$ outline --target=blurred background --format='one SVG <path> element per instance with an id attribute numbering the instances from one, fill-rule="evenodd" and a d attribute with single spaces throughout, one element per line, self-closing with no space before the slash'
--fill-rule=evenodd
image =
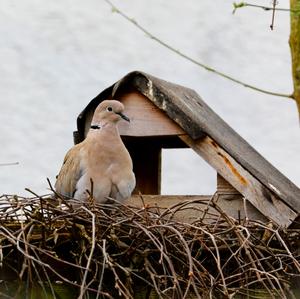
<path id="1" fill-rule="evenodd" d="M 23 189 L 28 188 L 42 195 L 49 192 L 46 177 L 54 182 L 66 152 L 73 144 L 72 132 L 76 129 L 76 118 L 89 101 L 104 89 L 131 71 L 140 70 L 169 81 L 192 88 L 229 124 L 276 167 L 295 183 L 300 186 L 300 130 L 296 106 L 292 100 L 262 94 L 235 84 L 202 69 L 162 47 L 116 13 L 102 0 L 58 0 L 46 1 L 30 0 L 0 0 L 0 139 L 0 163 L 20 162 L 16 165 L 0 166 L 0 194 L 31 195 Z M 115 0 L 114 4 L 162 40 L 190 56 L 234 77 L 259 87 L 282 93 L 292 93 L 290 54 L 288 45 L 289 29 L 289 12 L 276 12 L 274 32 L 270 30 L 271 14 L 260 9 L 242 8 L 232 15 L 232 0 L 190 0 L 186 1 L 140 0 Z M 209 194 L 215 190 L 216 178 L 215 172 L 200 158 L 188 150 L 169 150 L 163 152 L 163 181 L 162 190 L 164 194 Z M 280 0 L 280 7 L 289 7 L 289 0 Z M 258 4 L 270 6 L 270 0 Z"/>

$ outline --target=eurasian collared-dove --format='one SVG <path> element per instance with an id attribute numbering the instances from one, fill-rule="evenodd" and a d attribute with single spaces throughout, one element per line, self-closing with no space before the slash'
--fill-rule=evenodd
<path id="1" fill-rule="evenodd" d="M 95 110 L 90 129 L 85 140 L 71 148 L 66 155 L 55 185 L 56 192 L 64 196 L 84 201 L 88 198 L 87 190 L 91 190 L 91 179 L 93 183 L 93 198 L 98 203 L 103 203 L 110 197 L 122 202 L 130 196 L 135 186 L 135 177 L 132 168 L 132 160 L 127 150 L 120 137 L 117 126 L 118 121 L 122 119 L 129 121 L 129 118 L 123 114 L 124 107 L 121 102 L 114 100 L 105 100 L 99 104 Z"/>

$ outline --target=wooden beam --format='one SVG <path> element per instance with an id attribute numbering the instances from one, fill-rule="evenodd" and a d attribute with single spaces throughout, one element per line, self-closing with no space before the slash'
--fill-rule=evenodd
<path id="1" fill-rule="evenodd" d="M 240 194 L 233 186 L 218 173 L 217 174 L 217 190 L 219 193 L 230 194 Z"/>
<path id="2" fill-rule="evenodd" d="M 185 134 L 182 128 L 171 119 L 161 110 L 150 101 L 144 95 L 139 92 L 135 91 L 129 91 L 131 92 L 119 93 L 117 99 L 124 103 L 125 109 L 124 113 L 130 118 L 130 123 L 123 121 L 119 122 L 118 125 L 119 131 L 122 136 L 143 137 L 156 136 L 170 136 L 174 135 Z"/>
<path id="3" fill-rule="evenodd" d="M 191 139 L 188 135 L 183 135 L 179 137 L 196 152 L 207 162 L 227 181 L 247 199 L 254 206 L 265 216 L 281 226 L 289 226 L 297 216 L 297 214 L 292 208 L 287 205 L 246 170 L 211 138 L 207 136 L 196 140 Z"/>
<path id="4" fill-rule="evenodd" d="M 191 223 L 202 217 L 204 212 L 207 208 L 207 202 L 211 199 L 212 195 L 142 195 L 143 201 L 139 195 L 134 195 L 126 201 L 126 204 L 132 206 L 139 208 L 143 208 L 143 203 L 149 209 L 153 208 L 155 210 L 159 209 L 161 213 L 166 212 L 172 207 L 179 206 L 185 204 L 184 208 L 179 211 L 175 212 L 175 208 L 167 215 L 178 221 L 185 223 Z M 266 223 L 267 219 L 250 203 L 246 206 L 247 211 L 244 210 L 245 206 L 241 196 L 239 200 L 235 198 L 234 200 L 223 200 L 221 196 L 217 196 L 213 199 L 226 215 L 237 219 L 244 220 L 247 215 L 252 220 L 257 220 Z M 204 220 L 207 223 L 211 223 L 214 219 L 218 218 L 218 214 L 214 208 L 209 207 L 209 212 Z M 212 219 L 211 214 L 217 215 Z"/>

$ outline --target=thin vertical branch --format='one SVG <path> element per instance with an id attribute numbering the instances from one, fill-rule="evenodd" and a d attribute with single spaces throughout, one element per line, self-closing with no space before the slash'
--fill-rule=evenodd
<path id="1" fill-rule="evenodd" d="M 89 272 L 91 263 L 95 248 L 96 229 L 95 226 L 95 214 L 93 213 L 85 207 L 83 206 L 80 207 L 89 214 L 91 215 L 92 219 L 92 242 L 90 252 L 86 266 L 80 289 L 80 294 L 78 297 L 78 299 L 82 299 L 86 290 L 86 281 L 88 273 Z"/>
<path id="2" fill-rule="evenodd" d="M 274 26 L 275 14 L 276 6 L 278 2 L 276 1 L 278 0 L 273 0 L 272 7 L 272 19 L 270 27 L 272 31 L 273 29 L 274 31 Z"/>

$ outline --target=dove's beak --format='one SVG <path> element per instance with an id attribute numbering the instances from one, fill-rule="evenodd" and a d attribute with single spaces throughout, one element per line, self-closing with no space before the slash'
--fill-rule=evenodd
<path id="1" fill-rule="evenodd" d="M 119 115 L 123 118 L 123 119 L 129 122 L 130 122 L 130 120 L 127 116 L 120 112 L 119 113 L 115 113 Z"/>

